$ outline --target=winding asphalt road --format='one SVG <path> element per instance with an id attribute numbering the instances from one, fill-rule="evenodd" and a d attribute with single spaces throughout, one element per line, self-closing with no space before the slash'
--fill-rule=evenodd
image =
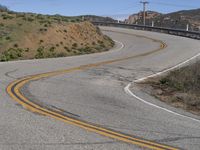
<path id="1" fill-rule="evenodd" d="M 4 150 L 19 149 L 46 149 L 51 150 L 58 149 L 60 150 L 73 149 L 121 149 L 179 149 L 200 150 L 200 126 L 199 117 L 177 109 L 172 108 L 158 101 L 133 86 L 131 90 L 144 100 L 177 113 L 183 116 L 163 110 L 143 102 L 125 92 L 124 89 L 128 84 L 134 80 L 142 78 L 174 66 L 200 53 L 200 42 L 196 40 L 180 37 L 157 33 L 109 27 L 102 27 L 103 32 L 118 42 L 116 42 L 116 47 L 107 52 L 96 54 L 54 59 L 34 60 L 0 63 L 0 95 L 0 149 Z"/>

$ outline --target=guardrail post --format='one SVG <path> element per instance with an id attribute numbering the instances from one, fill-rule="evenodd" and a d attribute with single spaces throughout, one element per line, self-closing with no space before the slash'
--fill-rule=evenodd
<path id="1" fill-rule="evenodd" d="M 154 27 L 154 21 L 152 21 L 152 27 Z"/>
<path id="2" fill-rule="evenodd" d="M 189 31 L 189 24 L 187 24 L 186 29 L 186 31 Z"/>

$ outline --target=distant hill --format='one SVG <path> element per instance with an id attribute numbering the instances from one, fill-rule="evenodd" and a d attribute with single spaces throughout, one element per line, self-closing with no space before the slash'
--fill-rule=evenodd
<path id="1" fill-rule="evenodd" d="M 147 16 L 146 25 L 151 25 L 152 21 L 154 21 L 155 25 L 155 26 L 171 28 L 182 29 L 186 29 L 187 24 L 189 24 L 189 29 L 193 31 L 200 31 L 200 9 L 195 9 L 193 10 L 185 10 L 171 13 L 167 14 L 163 14 L 155 12 L 150 12 L 152 11 L 147 12 Z M 132 15 L 124 22 L 128 23 L 133 24 L 139 23 L 137 24 L 142 24 L 142 12 L 140 12 L 140 13 Z"/>
<path id="2" fill-rule="evenodd" d="M 88 21 L 95 22 L 117 22 L 117 20 L 115 20 L 109 17 L 105 17 L 90 15 L 86 15 L 84 16 L 80 16 L 82 17 L 86 20 Z"/>
<path id="3" fill-rule="evenodd" d="M 81 16 L 75 17 L 69 17 L 58 15 L 46 15 L 30 13 L 19 13 L 8 10 L 5 6 L 0 6 L 0 61 L 5 61 L 19 59 L 30 59 L 39 58 L 56 57 L 60 57 L 99 52 L 105 51 L 113 47 L 114 43 L 110 38 L 102 34 L 99 28 L 96 27 L 86 20 L 88 20 L 91 18 L 99 18 L 104 19 L 101 17 L 90 17 L 86 18 Z"/>
<path id="4" fill-rule="evenodd" d="M 0 4 L 0 12 L 2 12 L 9 11 L 7 7 Z"/>

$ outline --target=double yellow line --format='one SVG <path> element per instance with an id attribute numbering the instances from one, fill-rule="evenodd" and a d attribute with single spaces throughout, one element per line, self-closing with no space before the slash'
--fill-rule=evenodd
<path id="1" fill-rule="evenodd" d="M 24 78 L 17 80 L 11 83 L 7 88 L 7 92 L 14 100 L 20 104 L 25 108 L 33 112 L 34 112 L 51 117 L 64 122 L 77 126 L 82 128 L 99 134 L 104 136 L 122 141 L 139 146 L 155 150 L 177 150 L 177 148 L 175 148 L 161 144 L 139 138 L 122 133 L 96 125 L 68 116 L 62 114 L 57 111 L 53 110 L 49 108 L 45 108 L 39 104 L 33 102 L 24 96 L 20 91 L 26 84 L 32 81 L 39 80 L 39 79 L 52 77 L 54 76 L 72 72 L 84 70 L 112 63 L 134 58 L 148 55 L 159 51 L 163 49 L 167 46 L 164 42 L 146 37 L 144 37 L 152 40 L 152 41 L 160 43 L 160 47 L 157 49 L 150 52 L 145 53 L 133 56 L 117 59 L 92 64 L 84 65 L 77 67 L 69 69 L 56 71 L 24 77 Z"/>

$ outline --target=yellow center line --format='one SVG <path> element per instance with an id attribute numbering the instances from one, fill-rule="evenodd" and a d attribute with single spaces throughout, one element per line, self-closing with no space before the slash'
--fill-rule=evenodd
<path id="1" fill-rule="evenodd" d="M 140 54 L 133 56 L 111 60 L 106 61 L 92 64 L 84 65 L 78 67 L 70 68 L 72 69 L 61 70 L 30 76 L 17 80 L 11 83 L 7 88 L 7 92 L 11 97 L 25 108 L 33 112 L 37 112 L 37 113 L 51 117 L 56 119 L 82 128 L 99 134 L 108 137 L 122 141 L 132 144 L 151 149 L 156 150 L 178 150 L 177 148 L 173 148 L 173 147 L 146 140 L 140 138 L 136 138 L 113 130 L 104 128 L 100 126 L 80 120 L 66 116 L 54 111 L 54 110 L 47 109 L 33 102 L 25 97 L 20 91 L 21 88 L 26 84 L 32 81 L 38 80 L 43 78 L 47 78 L 72 72 L 84 70 L 104 65 L 122 61 L 126 60 L 143 56 L 146 56 L 158 51 L 162 50 L 168 46 L 163 42 L 162 41 L 143 36 L 139 36 L 141 37 L 149 39 L 153 41 L 154 42 L 160 43 L 160 47 L 159 48 L 152 51 L 141 54 Z"/>

